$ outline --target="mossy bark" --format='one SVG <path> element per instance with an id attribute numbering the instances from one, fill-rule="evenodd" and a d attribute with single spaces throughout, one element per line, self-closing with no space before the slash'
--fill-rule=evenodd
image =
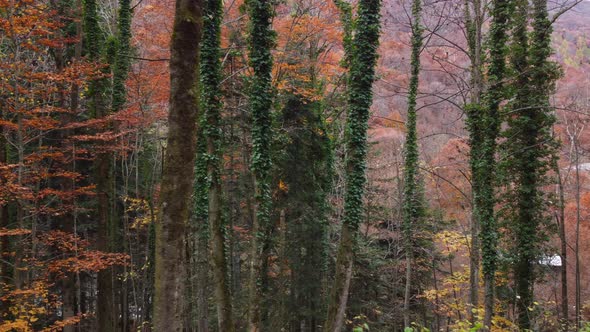
<path id="1" fill-rule="evenodd" d="M 156 226 L 154 330 L 177 332 L 183 330 L 184 299 L 186 275 L 186 235 L 189 212 L 189 203 L 193 186 L 194 166 L 196 151 L 196 124 L 199 105 L 199 52 L 202 28 L 202 14 L 203 2 L 199 0 L 177 0 L 171 45 L 170 72 L 170 91 L 167 147 L 165 156 L 160 195 L 160 214 Z"/>

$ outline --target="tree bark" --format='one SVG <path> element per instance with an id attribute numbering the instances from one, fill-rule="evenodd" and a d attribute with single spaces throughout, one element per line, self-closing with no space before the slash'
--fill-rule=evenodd
<path id="1" fill-rule="evenodd" d="M 569 330 L 569 298 L 567 281 L 568 283 L 567 266 L 567 253 L 568 249 L 565 224 L 565 200 L 563 183 L 559 166 L 556 159 L 554 162 L 553 168 L 556 174 L 559 199 L 558 211 L 556 213 L 556 218 L 559 230 L 560 242 L 560 254 L 562 266 L 561 267 L 561 310 L 563 331 L 568 332 Z"/>
<path id="2" fill-rule="evenodd" d="M 354 249 L 356 244 L 355 240 L 357 229 L 351 229 L 345 223 L 342 227 L 340 243 L 338 252 L 335 278 L 330 295 L 328 311 L 328 318 L 324 327 L 324 332 L 339 332 L 343 331 L 344 321 L 349 292 L 349 287 L 351 282 L 354 257 Z"/>
<path id="3" fill-rule="evenodd" d="M 197 332 L 209 332 L 209 311 L 208 290 L 209 280 L 208 282 L 209 274 L 209 247 L 207 243 L 207 239 L 196 235 L 196 239 L 197 255 L 196 260 L 196 287 L 195 291 L 196 303 L 196 320 Z"/>
<path id="4" fill-rule="evenodd" d="M 9 261 L 9 248 L 10 244 L 8 236 L 0 236 L 0 282 L 4 283 L 9 284 L 12 276 L 11 271 L 11 267 Z M 7 164 L 7 142 L 4 136 L 3 129 L 0 132 L 0 164 L 5 165 Z M 8 205 L 5 203 L 0 206 L 0 228 L 8 228 L 10 222 L 9 217 Z M 0 311 L 0 315 L 4 310 L 8 308 L 4 308 Z"/>
<path id="5" fill-rule="evenodd" d="M 473 205 L 471 221 L 471 235 L 469 281 L 470 285 L 469 294 L 469 301 L 467 304 L 467 315 L 473 325 L 476 319 L 475 311 L 479 306 L 479 288 L 480 260 L 480 218 L 478 209 L 479 199 L 481 195 L 480 190 L 481 186 L 477 168 L 481 162 L 481 158 L 475 157 L 481 155 L 482 151 L 473 151 L 482 148 L 473 144 L 478 138 L 483 137 L 480 132 L 482 128 L 471 128 L 470 137 L 472 151 L 471 156 L 471 168 L 473 188 Z M 481 1 L 475 0 L 473 2 L 465 1 L 465 19 L 471 64 L 471 90 L 470 104 L 479 106 L 481 102 L 483 90 L 482 55 L 482 37 L 481 32 L 483 17 L 482 19 Z M 485 110 L 480 107 L 474 107 L 478 114 L 469 114 L 472 116 L 485 117 Z"/>
<path id="6" fill-rule="evenodd" d="M 573 137 L 573 141 L 575 157 L 575 185 L 576 221 L 575 250 L 575 258 L 576 262 L 575 273 L 575 305 L 576 311 L 575 316 L 576 330 L 581 329 L 581 316 L 582 312 L 581 301 L 581 282 L 580 259 L 580 243 L 581 207 L 581 189 L 579 163 L 579 153 L 578 133 L 574 133 Z"/>
<path id="7" fill-rule="evenodd" d="M 171 45 L 170 73 L 169 128 L 160 195 L 161 206 L 159 219 L 156 225 L 154 328 L 155 331 L 164 331 L 179 332 L 183 330 L 184 297 L 186 273 L 186 233 L 189 214 L 189 203 L 192 191 L 196 145 L 196 123 L 199 106 L 199 76 L 198 72 L 202 22 L 202 0 L 177 0 Z"/>

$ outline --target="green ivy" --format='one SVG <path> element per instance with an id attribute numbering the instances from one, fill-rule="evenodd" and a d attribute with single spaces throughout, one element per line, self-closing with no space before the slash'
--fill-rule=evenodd
<path id="1" fill-rule="evenodd" d="M 417 128 L 417 115 L 416 106 L 419 83 L 420 65 L 420 55 L 422 48 L 423 40 L 422 36 L 423 28 L 420 22 L 421 4 L 421 0 L 414 0 L 412 6 L 412 38 L 411 69 L 408 98 L 408 109 L 406 125 L 406 138 L 404 154 L 405 155 L 404 166 L 404 189 L 403 216 L 403 230 L 406 245 L 411 251 L 412 241 L 412 227 L 423 218 L 425 213 L 423 201 L 421 194 L 420 184 L 418 180 L 419 174 L 419 158 Z"/>
<path id="2" fill-rule="evenodd" d="M 344 216 L 344 224 L 355 231 L 362 222 L 364 210 L 363 197 L 366 178 L 367 134 L 369 114 L 373 96 L 372 87 L 375 77 L 375 67 L 378 55 L 377 51 L 379 43 L 380 25 L 380 0 L 366 0 L 359 2 L 358 12 L 353 43 L 351 48 L 348 96 L 348 113 L 346 133 L 346 149 L 347 153 L 346 168 L 346 186 Z"/>
<path id="3" fill-rule="evenodd" d="M 264 256 L 264 247 L 268 242 L 270 238 L 272 200 L 271 189 L 271 172 L 272 166 L 271 153 L 273 120 L 272 113 L 273 100 L 272 77 L 273 59 L 271 51 L 275 43 L 275 33 L 272 29 L 273 1 L 269 0 L 247 0 L 246 5 L 250 20 L 249 27 L 249 40 L 248 45 L 250 66 L 253 70 L 249 95 L 249 100 L 252 119 L 252 145 L 251 168 L 255 181 L 256 221 L 254 225 L 254 238 L 252 242 L 252 258 L 253 262 L 250 279 L 250 324 L 257 325 L 261 324 L 260 313 L 262 293 L 265 288 L 263 262 L 258 261 Z"/>
<path id="4" fill-rule="evenodd" d="M 549 59 L 552 52 L 550 41 L 552 28 L 548 17 L 546 2 L 539 0 L 532 1 L 532 9 L 529 2 L 524 0 L 516 0 L 512 33 L 511 58 L 513 81 L 509 87 L 511 101 L 506 108 L 509 113 L 507 117 L 508 127 L 503 134 L 506 139 L 503 149 L 502 175 L 508 189 L 506 196 L 507 211 L 505 215 L 506 225 L 514 239 L 511 249 L 515 282 L 515 293 L 519 329 L 531 329 L 531 316 L 528 309 L 533 303 L 533 284 L 537 277 L 534 266 L 539 257 L 542 245 L 546 240 L 547 208 L 550 204 L 541 188 L 548 184 L 547 172 L 551 166 L 556 152 L 556 143 L 552 136 L 551 130 L 555 120 L 549 98 L 553 92 L 555 82 L 559 75 L 558 67 Z M 529 28 L 529 17 L 533 18 Z"/>
<path id="5" fill-rule="evenodd" d="M 113 74 L 113 83 L 112 110 L 115 112 L 121 109 L 126 102 L 127 97 L 126 88 L 126 82 L 131 64 L 131 48 L 130 44 L 131 38 L 131 14 L 130 0 L 120 0 L 119 5 L 118 30 L 117 43 L 117 52 L 116 59 L 114 63 Z"/>
<path id="6" fill-rule="evenodd" d="M 273 11 L 272 1 L 266 0 L 247 0 L 247 7 L 250 18 L 249 53 L 250 64 L 254 72 L 250 89 L 250 107 L 252 111 L 253 124 L 252 129 L 252 158 L 251 167 L 256 179 L 256 186 L 257 216 L 259 223 L 263 229 L 270 223 L 271 201 L 270 179 L 271 161 L 272 120 L 271 111 L 273 100 L 271 73 L 272 75 L 273 61 L 271 51 L 275 42 L 275 34 L 272 29 L 271 22 Z"/>

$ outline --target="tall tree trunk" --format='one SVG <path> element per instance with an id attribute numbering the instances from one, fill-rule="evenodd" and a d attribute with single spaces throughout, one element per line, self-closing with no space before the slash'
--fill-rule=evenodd
<path id="1" fill-rule="evenodd" d="M 251 167 L 253 175 L 255 190 L 255 200 L 250 257 L 249 306 L 248 331 L 256 332 L 261 330 L 261 308 L 263 296 L 263 268 L 267 243 L 270 236 L 272 199 L 271 194 L 271 147 L 272 123 L 271 119 L 272 97 L 272 77 L 273 60 L 271 52 L 274 42 L 274 34 L 272 30 L 273 0 L 251 0 L 246 3 L 251 22 L 250 23 L 249 49 L 250 65 L 253 69 L 254 74 L 249 97 L 251 106 L 253 123 L 252 128 L 252 143 L 253 147 Z"/>
<path id="2" fill-rule="evenodd" d="M 115 57 L 112 62 L 112 87 L 110 99 L 111 103 L 111 112 L 115 113 L 123 109 L 127 101 L 127 92 L 126 87 L 127 79 L 131 64 L 131 29 L 132 13 L 130 0 L 119 0 L 119 7 L 117 20 L 116 51 L 114 51 Z M 119 198 L 117 194 L 117 180 L 120 176 L 120 168 L 116 167 L 112 165 L 111 170 L 112 174 L 109 185 L 110 195 L 110 233 L 109 240 L 111 247 L 111 251 L 118 252 L 128 252 L 127 233 L 127 225 L 126 220 L 122 220 L 121 213 L 118 208 Z M 113 277 L 113 282 L 114 294 L 118 294 L 119 303 L 115 305 L 119 310 L 121 317 L 121 321 L 118 328 L 128 329 L 128 280 L 115 277 L 120 274 L 127 274 L 126 267 L 111 267 L 110 270 Z M 115 153 L 110 153 L 109 158 L 111 163 L 116 164 Z"/>
<path id="3" fill-rule="evenodd" d="M 109 215 L 110 205 L 110 154 L 106 153 L 100 153 L 94 161 L 98 207 L 98 216 L 99 224 L 97 230 L 97 239 L 96 241 L 98 249 L 103 252 L 111 252 L 110 229 L 110 219 Z M 98 272 L 97 281 L 97 321 L 100 331 L 110 332 L 115 330 L 116 310 L 114 296 L 114 285 L 112 267 Z"/>
<path id="4" fill-rule="evenodd" d="M 515 80 L 515 94 L 512 105 L 515 115 L 508 119 L 509 128 L 506 137 L 510 137 L 506 144 L 513 173 L 515 188 L 515 219 L 512 225 L 516 241 L 514 270 L 516 291 L 517 321 L 520 329 L 531 329 L 533 323 L 531 319 L 534 312 L 529 309 L 534 306 L 534 297 L 533 288 L 536 276 L 534 267 L 538 260 L 543 239 L 542 234 L 547 206 L 541 187 L 547 184 L 547 176 L 548 164 L 555 156 L 556 143 L 551 135 L 551 131 L 554 121 L 554 112 L 549 102 L 549 98 L 554 89 L 559 72 L 555 64 L 550 61 L 551 50 L 551 21 L 549 20 L 546 0 L 533 0 L 532 8 L 529 12 L 529 1 L 517 0 L 515 4 L 513 37 L 512 51 L 513 55 L 512 62 L 518 75 Z M 532 30 L 528 28 L 529 16 Z"/>
<path id="5" fill-rule="evenodd" d="M 530 313 L 528 309 L 532 302 L 532 284 L 533 280 L 532 267 L 534 256 L 533 248 L 536 241 L 537 227 L 537 219 L 534 215 L 534 210 L 537 193 L 537 168 L 533 161 L 537 161 L 536 155 L 531 151 L 532 147 L 536 147 L 538 131 L 532 123 L 531 112 L 526 110 L 530 96 L 528 89 L 530 85 L 529 79 L 528 60 L 529 44 L 527 28 L 528 6 L 528 1 L 522 0 L 515 0 L 515 15 L 513 35 L 512 63 L 516 71 L 520 73 L 517 79 L 517 83 L 520 88 L 516 92 L 516 100 L 514 108 L 520 110 L 520 117 L 528 117 L 524 127 L 519 129 L 520 134 L 516 138 L 522 151 L 518 151 L 519 155 L 515 165 L 516 175 L 520 185 L 516 190 L 515 222 L 518 226 L 515 231 L 516 243 L 516 258 L 514 266 L 514 272 L 516 296 L 517 323 L 520 329 L 530 329 Z M 522 157 L 526 157 L 526 162 L 521 161 Z"/>
<path id="6" fill-rule="evenodd" d="M 330 297 L 327 320 L 323 329 L 327 332 L 340 332 L 343 322 L 346 309 L 353 263 L 354 251 L 359 226 L 363 219 L 364 204 L 363 199 L 365 189 L 366 179 L 367 135 L 369 112 L 372 101 L 372 86 L 374 79 L 380 31 L 380 16 L 381 0 L 359 0 L 356 30 L 351 46 L 352 53 L 347 56 L 350 61 L 348 96 L 347 140 L 346 147 L 347 154 L 346 167 L 346 187 L 344 217 L 342 224 L 342 232 L 336 265 L 336 273 Z"/>
<path id="7" fill-rule="evenodd" d="M 196 324 L 198 332 L 208 332 L 209 328 L 208 320 L 209 306 L 208 296 L 209 298 L 210 247 L 209 243 L 210 237 L 210 230 L 208 214 L 209 206 L 208 162 L 207 143 L 202 126 L 198 127 L 197 144 L 197 152 L 195 168 L 195 178 L 193 192 L 193 209 L 191 219 L 193 223 L 192 228 L 193 251 L 191 259 L 193 275 L 190 277 L 196 279 L 192 285 L 194 291 L 195 301 L 193 301 Z"/>
<path id="8" fill-rule="evenodd" d="M 581 190 L 579 162 L 579 154 L 578 132 L 571 136 L 573 137 L 575 168 L 575 193 L 576 215 L 576 224 L 575 247 L 574 245 L 576 263 L 575 272 L 575 305 L 576 311 L 575 316 L 576 330 L 581 329 L 581 317 L 582 311 L 581 302 L 581 281 L 580 258 L 580 243 L 581 207 Z"/>
<path id="9" fill-rule="evenodd" d="M 406 260 L 405 258 L 406 264 L 405 283 L 404 298 L 403 315 L 404 323 L 404 327 L 411 327 L 411 310 L 410 306 L 412 294 L 411 293 L 411 289 L 412 283 L 411 279 L 412 273 L 412 249 L 405 249 Z"/>
<path id="10" fill-rule="evenodd" d="M 479 293 L 480 289 L 479 285 L 480 265 L 480 217 L 477 203 L 479 203 L 481 185 L 479 181 L 478 167 L 481 166 L 481 158 L 478 158 L 482 151 L 475 151 L 481 148 L 479 140 L 484 137 L 481 133 L 482 128 L 475 128 L 471 126 L 470 131 L 471 159 L 472 186 L 473 198 L 471 224 L 471 235 L 469 281 L 470 285 L 469 294 L 469 301 L 467 305 L 467 315 L 473 325 L 476 319 L 475 311 L 479 306 Z M 482 25 L 483 19 L 482 15 L 481 0 L 465 1 L 465 20 L 471 64 L 471 87 L 470 105 L 466 108 L 473 111 L 467 113 L 472 117 L 485 117 L 485 110 L 481 107 L 481 102 L 483 90 L 482 41 Z M 473 125 L 476 121 L 467 121 Z M 476 109 L 478 114 L 473 114 Z"/>
<path id="11" fill-rule="evenodd" d="M 325 323 L 324 332 L 340 332 L 343 330 L 350 285 L 352 277 L 354 257 L 354 249 L 356 245 L 356 239 L 358 228 L 352 229 L 346 224 L 342 224 L 341 236 L 337 258 L 336 273 L 330 296 L 326 322 Z"/>
<path id="12" fill-rule="evenodd" d="M 207 238 L 199 237 L 196 244 L 197 248 L 196 267 L 196 287 L 195 291 L 196 311 L 196 322 L 197 332 L 209 332 L 209 303 L 208 299 L 209 295 L 208 293 L 209 279 L 209 247 L 207 243 Z"/>
<path id="13" fill-rule="evenodd" d="M 10 244 L 8 236 L 0 236 L 0 282 L 3 283 L 10 284 L 12 275 L 11 270 L 11 266 L 9 262 L 9 255 L 10 251 L 9 248 Z M 8 161 L 7 158 L 8 148 L 7 150 L 8 145 L 4 135 L 4 130 L 0 130 L 0 164 L 6 165 Z M 0 207 L 0 229 L 4 228 L 8 228 L 10 222 L 9 219 L 8 203 L 3 203 Z M 7 307 L 0 310 L 0 314 L 2 314 Z"/>
<path id="14" fill-rule="evenodd" d="M 94 173 L 97 197 L 97 236 L 96 243 L 99 250 L 105 252 L 111 251 L 110 240 L 110 230 L 111 226 L 110 209 L 111 196 L 110 183 L 110 164 L 111 160 L 110 153 L 102 152 L 97 155 L 94 162 Z M 108 268 L 98 272 L 97 281 L 97 316 L 98 330 L 106 332 L 115 331 L 115 308 L 112 270 Z M 85 0 L 84 5 L 84 44 L 90 61 L 99 62 L 101 58 L 101 54 L 104 40 L 102 32 L 99 26 L 98 5 L 95 0 Z M 91 83 L 89 96 L 90 100 L 90 107 L 95 118 L 100 119 L 107 115 L 109 83 L 107 79 L 99 79 Z M 109 73 L 111 68 L 106 67 L 102 72 Z"/>
<path id="15" fill-rule="evenodd" d="M 233 321 L 228 269 L 225 246 L 225 229 L 222 218 L 222 182 L 221 177 L 223 156 L 221 149 L 222 142 L 221 119 L 222 100 L 221 91 L 221 65 L 220 52 L 221 42 L 220 38 L 223 9 L 222 0 L 207 0 L 205 4 L 204 27 L 204 35 L 201 50 L 201 74 L 204 115 L 201 122 L 201 129 L 206 140 L 206 146 L 208 201 L 208 215 L 211 239 L 211 261 L 213 270 L 218 323 L 218 331 L 229 332 L 235 330 Z"/>
<path id="16" fill-rule="evenodd" d="M 412 39 L 411 66 L 411 72 L 408 97 L 408 108 L 406 126 L 407 133 L 406 133 L 404 169 L 403 226 L 402 224 L 404 248 L 406 257 L 406 273 L 404 303 L 404 327 L 411 327 L 411 309 L 410 307 L 412 295 L 412 267 L 414 252 L 414 233 L 417 229 L 424 216 L 424 209 L 421 185 L 418 179 L 419 156 L 418 145 L 417 120 L 417 113 L 416 108 L 419 84 L 420 64 L 420 55 L 423 43 L 422 34 L 423 29 L 420 22 L 421 8 L 421 0 L 412 0 Z"/>
<path id="17" fill-rule="evenodd" d="M 563 331 L 569 332 L 569 297 L 568 293 L 567 256 L 568 247 L 567 240 L 565 222 L 565 199 L 564 188 L 560 169 L 556 158 L 553 165 L 553 169 L 556 174 L 557 182 L 557 187 L 559 198 L 558 210 L 556 214 L 557 225 L 559 229 L 560 243 L 560 254 L 562 266 L 561 267 L 561 310 Z"/>
<path id="18" fill-rule="evenodd" d="M 12 276 L 13 274 L 10 262 L 10 242 L 8 236 L 0 236 L 0 284 L 7 286 L 13 284 Z M 6 139 L 4 129 L 0 129 L 0 165 L 6 165 L 8 162 L 8 143 Z M 7 202 L 0 205 L 0 229 L 9 228 L 10 224 L 9 207 Z M 6 300 L 1 307 L 0 305 L 0 317 L 4 317 L 5 314 L 8 314 L 11 304 Z M 4 107 L 1 107 L 0 115 L 4 116 Z"/>
<path id="19" fill-rule="evenodd" d="M 484 18 L 479 0 L 474 3 L 474 18 L 473 27 L 470 31 L 470 46 L 473 62 L 473 79 L 474 91 L 469 121 L 472 146 L 471 163 L 474 198 L 474 223 L 478 225 L 479 233 L 471 235 L 481 240 L 481 249 L 484 286 L 484 329 L 491 329 L 494 306 L 495 275 L 497 267 L 497 248 L 498 234 L 494 209 L 495 203 L 496 141 L 499 134 L 499 106 L 504 97 L 504 86 L 503 82 L 505 73 L 507 30 L 509 0 L 494 0 L 492 4 L 492 21 L 490 31 L 490 63 L 488 71 L 489 87 L 484 96 L 486 100 L 481 100 L 483 80 L 482 45 L 481 28 Z M 479 274 L 471 273 L 471 283 L 479 283 Z M 478 286 L 474 292 L 472 288 L 472 304 L 477 307 L 477 301 L 473 301 L 479 288 Z M 472 256 L 476 250 L 479 256 L 479 248 L 472 248 Z M 474 321 L 473 314 L 470 313 L 471 320 Z"/>
<path id="20" fill-rule="evenodd" d="M 169 127 L 165 160 L 162 178 L 160 198 L 161 206 L 159 219 L 156 224 L 156 230 L 154 316 L 154 330 L 178 332 L 183 330 L 184 297 L 186 273 L 186 233 L 189 214 L 189 203 L 192 190 L 196 149 L 196 123 L 199 106 L 199 75 L 198 70 L 202 23 L 202 12 L 203 4 L 201 0 L 177 0 L 171 45 L 170 74 Z"/>

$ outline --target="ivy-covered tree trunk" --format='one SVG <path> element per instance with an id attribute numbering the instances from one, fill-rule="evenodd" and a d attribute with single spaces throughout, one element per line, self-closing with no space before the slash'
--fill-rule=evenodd
<path id="1" fill-rule="evenodd" d="M 112 192 L 110 187 L 111 171 L 110 165 L 111 161 L 110 153 L 102 152 L 97 155 L 94 162 L 94 173 L 97 196 L 97 236 L 96 243 L 99 250 L 106 252 L 111 252 L 111 220 L 110 216 Z M 115 324 L 116 318 L 114 296 L 114 286 L 112 270 L 108 268 L 98 272 L 97 281 L 97 311 L 96 315 L 98 327 L 100 331 L 110 332 L 115 330 Z M 98 5 L 95 0 L 84 0 L 84 45 L 88 60 L 96 62 L 102 61 L 101 57 L 105 51 L 105 40 L 99 24 Z M 109 80 L 104 78 L 91 82 L 89 90 L 89 104 L 91 112 L 96 119 L 100 119 L 108 115 L 108 108 L 110 85 Z M 102 69 L 106 73 L 110 71 L 110 66 Z"/>
<path id="2" fill-rule="evenodd" d="M 372 85 L 374 81 L 380 30 L 380 16 L 381 0 L 360 0 L 359 5 L 354 37 L 350 48 L 351 53 L 347 57 L 350 61 L 350 66 L 348 88 L 348 108 L 346 150 L 347 154 L 346 167 L 346 186 L 345 203 L 340 242 L 336 265 L 336 273 L 330 296 L 327 319 L 324 328 L 325 332 L 340 332 L 343 326 L 352 272 L 354 251 L 358 229 L 363 219 L 364 204 L 363 200 L 366 178 L 367 135 L 369 112 L 372 101 Z"/>
<path id="3" fill-rule="evenodd" d="M 126 82 L 131 64 L 131 48 L 130 44 L 131 40 L 131 24 L 132 16 L 130 0 L 120 0 L 119 3 L 118 29 L 117 42 L 117 52 L 113 70 L 112 110 L 116 112 L 122 109 L 125 105 L 127 99 L 126 86 Z"/>
<path id="4" fill-rule="evenodd" d="M 466 108 L 468 116 L 467 122 L 470 135 L 470 146 L 471 150 L 470 163 L 472 178 L 472 186 L 474 207 L 472 217 L 472 231 L 470 275 L 470 300 L 469 315 L 472 321 L 476 321 L 472 310 L 478 307 L 480 248 L 482 257 L 484 281 L 485 306 L 484 325 L 491 329 L 494 300 L 494 289 L 497 255 L 497 244 L 498 238 L 496 220 L 494 210 L 495 203 L 496 141 L 499 134 L 499 106 L 503 98 L 503 83 L 505 70 L 508 14 L 509 1 L 497 0 L 492 3 L 492 21 L 490 31 L 490 62 L 488 74 L 489 87 L 487 91 L 483 92 L 483 74 L 481 25 L 483 17 L 479 1 L 474 2 L 473 19 L 468 15 L 468 38 L 470 55 L 472 62 L 472 93 L 471 102 Z"/>
<path id="5" fill-rule="evenodd" d="M 165 331 L 178 332 L 183 330 L 183 319 L 186 273 L 186 233 L 189 214 L 189 204 L 193 184 L 194 166 L 196 151 L 196 124 L 199 105 L 199 51 L 201 39 L 203 2 L 199 0 L 177 0 L 171 45 L 170 72 L 170 92 L 167 148 L 165 156 L 160 195 L 160 215 L 156 227 L 154 326 L 154 331 Z"/>
<path id="6" fill-rule="evenodd" d="M 272 122 L 271 118 L 272 98 L 272 76 L 273 60 L 271 52 L 274 42 L 275 35 L 272 29 L 271 22 L 273 14 L 273 0 L 248 0 L 247 5 L 250 21 L 249 52 L 250 64 L 254 73 L 252 80 L 249 97 L 251 106 L 253 123 L 252 128 L 252 158 L 251 167 L 253 174 L 255 186 L 255 200 L 250 257 L 249 306 L 248 330 L 252 332 L 260 331 L 261 325 L 262 281 L 262 274 L 265 257 L 264 247 L 270 235 L 272 198 L 271 193 L 271 149 Z"/>
<path id="7" fill-rule="evenodd" d="M 518 88 L 512 108 L 516 110 L 518 116 L 513 120 L 509 121 L 510 129 L 515 131 L 513 147 L 517 149 L 512 166 L 516 172 L 515 176 L 518 187 L 516 189 L 515 224 L 514 231 L 516 239 L 515 244 L 515 256 L 514 270 L 518 324 L 521 329 L 530 329 L 530 313 L 528 309 L 533 300 L 532 288 L 533 278 L 532 264 L 535 256 L 535 247 L 537 240 L 537 231 L 538 219 L 536 215 L 537 187 L 537 170 L 538 166 L 536 154 L 532 147 L 537 146 L 538 129 L 533 122 L 534 111 L 529 108 L 530 89 L 529 80 L 530 71 L 528 65 L 528 39 L 527 28 L 528 2 L 523 0 L 515 1 L 516 11 L 513 32 L 513 44 L 511 52 L 513 69 L 520 75 L 516 78 L 516 84 Z"/>
<path id="8" fill-rule="evenodd" d="M 529 17 L 529 2 L 522 0 L 517 0 L 515 6 L 512 52 L 512 63 L 517 74 L 514 83 L 515 96 L 510 106 L 511 115 L 508 120 L 509 127 L 506 133 L 506 175 L 511 181 L 514 188 L 513 201 L 514 216 L 510 226 L 515 239 L 514 256 L 515 299 L 517 310 L 517 322 L 520 329 L 530 329 L 533 303 L 533 287 L 535 279 L 535 266 L 540 256 L 540 247 L 545 240 L 544 230 L 547 202 L 541 189 L 547 183 L 546 172 L 551 166 L 551 161 L 554 156 L 555 143 L 551 135 L 551 128 L 555 120 L 548 100 L 559 72 L 549 58 L 551 52 L 550 41 L 551 27 L 547 12 L 547 6 L 544 0 L 533 0 L 532 21 L 532 32 L 529 37 L 527 17 Z"/>
<path id="9" fill-rule="evenodd" d="M 222 142 L 221 119 L 222 98 L 221 93 L 221 81 L 220 38 L 223 9 L 222 0 L 206 0 L 204 14 L 204 34 L 201 49 L 201 74 L 203 106 L 204 115 L 201 122 L 201 129 L 206 140 L 207 179 L 208 197 L 208 218 L 210 227 L 211 253 L 211 261 L 213 272 L 218 324 L 218 331 L 232 332 L 234 328 L 232 313 L 232 308 L 225 247 L 225 227 L 222 219 L 222 183 L 221 176 L 223 155 L 221 149 Z"/>
<path id="10" fill-rule="evenodd" d="M 490 62 L 488 72 L 488 90 L 485 95 L 484 108 L 477 111 L 483 115 L 473 121 L 479 123 L 480 128 L 478 128 L 483 136 L 481 151 L 477 154 L 480 158 L 474 161 L 472 181 L 478 189 L 477 198 L 475 202 L 481 227 L 480 237 L 482 253 L 482 266 L 484 282 L 484 319 L 483 323 L 486 329 L 491 329 L 494 306 L 495 275 L 497 268 L 497 259 L 498 231 L 494 207 L 496 203 L 495 194 L 496 181 L 495 176 L 497 166 L 496 161 L 497 140 L 499 133 L 501 120 L 499 112 L 500 104 L 504 99 L 504 83 L 506 67 L 507 47 L 507 33 L 508 29 L 510 0 L 493 0 L 492 5 L 492 21 L 490 29 Z"/>
<path id="11" fill-rule="evenodd" d="M 402 228 L 403 234 L 404 249 L 406 258 L 406 273 L 404 301 L 404 327 L 411 327 L 411 311 L 410 304 L 412 296 L 411 290 L 412 280 L 412 268 L 414 252 L 413 230 L 418 224 L 424 216 L 424 207 L 423 203 L 421 185 L 418 178 L 419 174 L 419 157 L 417 137 L 417 114 L 416 107 L 419 83 L 420 65 L 420 57 L 423 42 L 422 35 L 423 30 L 420 19 L 421 11 L 421 0 L 412 0 L 412 40 L 411 63 L 411 72 L 408 97 L 408 110 L 407 114 L 404 171 L 403 224 Z"/>

